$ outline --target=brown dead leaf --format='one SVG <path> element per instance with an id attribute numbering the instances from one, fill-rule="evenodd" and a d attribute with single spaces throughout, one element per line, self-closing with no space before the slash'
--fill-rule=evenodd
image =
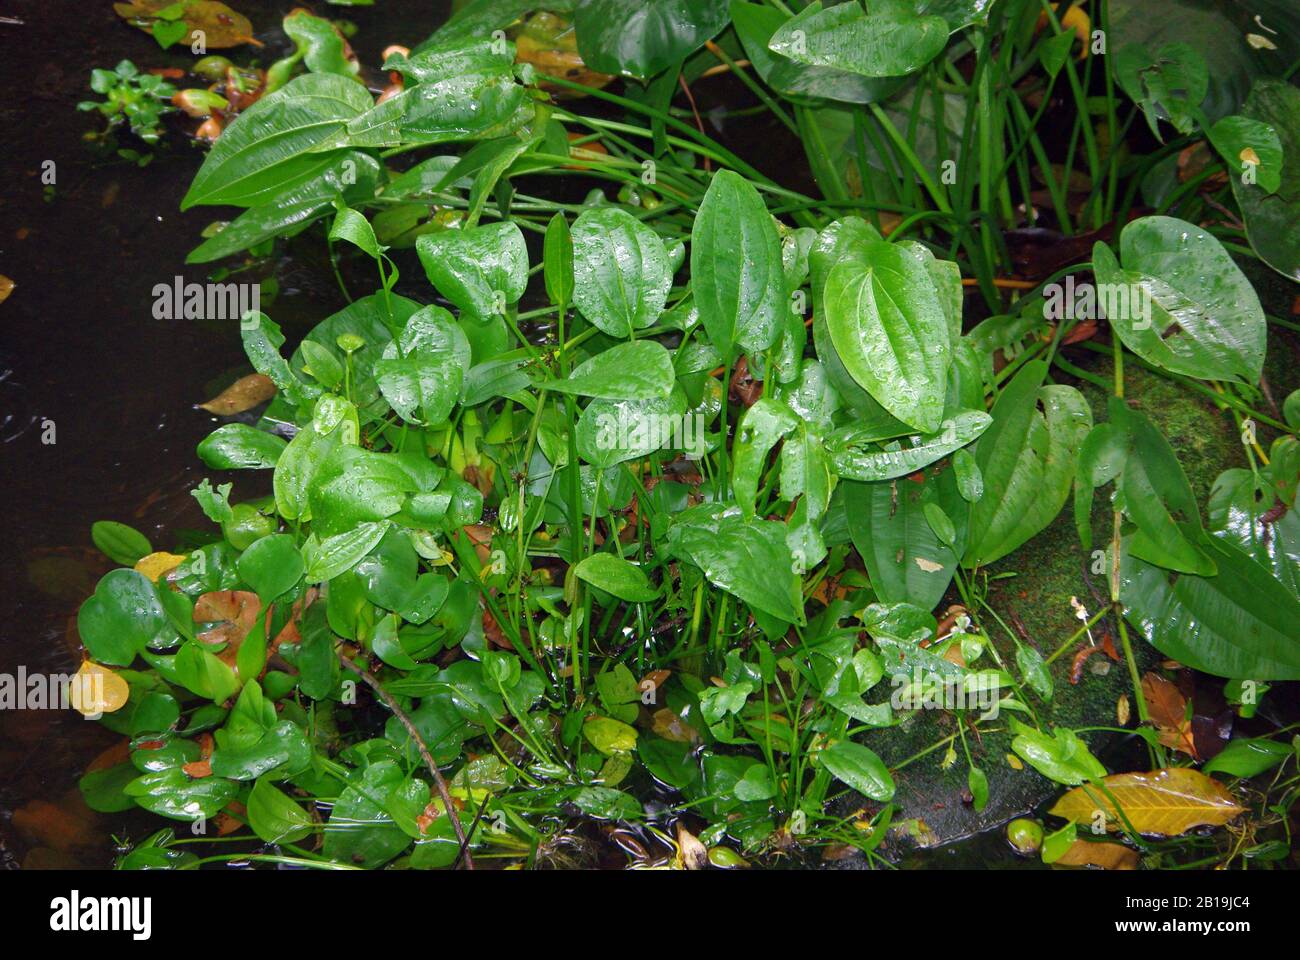
<path id="1" fill-rule="evenodd" d="M 707 848 L 699 839 L 687 830 L 683 824 L 679 822 L 676 829 L 678 849 L 682 864 L 686 870 L 699 870 L 707 868 L 709 861 Z"/>
<path id="2" fill-rule="evenodd" d="M 1164 745 L 1199 760 L 1187 710 L 1188 702 L 1174 683 L 1153 672 L 1146 672 L 1141 681 L 1143 696 L 1147 703 L 1150 719 L 1156 728 L 1159 740 Z"/>
<path id="3" fill-rule="evenodd" d="M 5 275 L 0 274 L 0 303 L 4 302 L 12 292 L 15 286 L 14 281 Z"/>
<path id="4" fill-rule="evenodd" d="M 276 387 L 269 377 L 255 373 L 239 378 L 214 398 L 196 407 L 221 416 L 227 416 L 244 412 L 272 398 L 276 392 Z"/>
<path id="5" fill-rule="evenodd" d="M 260 42 L 253 38 L 253 28 L 249 19 L 218 0 L 193 0 L 185 6 L 181 19 L 191 28 L 181 42 L 191 47 L 197 39 L 195 31 L 201 31 L 201 38 L 207 49 L 224 49 L 248 43 L 261 47 Z M 147 32 L 151 32 L 159 13 L 175 4 L 174 0 L 134 0 L 114 4 L 114 9 L 119 16 Z"/>
<path id="6" fill-rule="evenodd" d="M 652 719 L 652 728 L 655 733 L 662 738 L 673 742 L 692 743 L 698 740 L 699 734 L 692 726 L 688 724 L 674 711 L 668 708 L 662 708 L 654 713 Z"/>
<path id="7" fill-rule="evenodd" d="M 1122 844 L 1113 842 L 1095 842 L 1079 839 L 1055 861 L 1055 865 L 1072 866 L 1088 866 L 1112 870 L 1133 870 L 1137 868 L 1139 856 L 1136 851 Z"/>
<path id="8" fill-rule="evenodd" d="M 211 763 L 207 760 L 201 760 L 184 764 L 182 768 L 185 774 L 193 779 L 201 779 L 212 775 Z"/>

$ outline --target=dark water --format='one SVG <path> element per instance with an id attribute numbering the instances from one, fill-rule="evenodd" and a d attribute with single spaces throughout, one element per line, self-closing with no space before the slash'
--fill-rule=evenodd
<path id="1" fill-rule="evenodd" d="M 109 564 L 90 545 L 90 524 L 99 518 L 127 522 L 148 535 L 157 549 L 168 549 L 183 529 L 210 527 L 187 492 L 208 472 L 194 455 L 194 445 L 216 425 L 213 417 L 193 408 L 247 367 L 234 325 L 154 320 L 152 287 L 182 274 L 188 281 L 204 281 L 205 271 L 182 264 L 200 231 L 222 211 L 196 209 L 181 215 L 177 206 L 204 153 L 176 132 L 146 168 L 97 156 L 82 137 L 101 123 L 98 114 L 76 112 L 77 101 L 89 98 L 89 68 L 110 67 L 126 57 L 142 68 L 189 65 L 192 55 L 161 51 L 151 37 L 117 19 L 110 4 L 13 0 L 0 13 L 0 242 L 0 273 L 15 281 L 13 293 L 0 307 L 0 552 L 0 673 L 71 672 L 80 664 L 75 612 Z M 90 760 L 118 738 L 71 711 L 0 711 L 0 864 L 111 864 L 110 831 L 126 831 L 137 840 L 156 818 L 127 823 L 93 814 L 80 804 L 75 782 Z M 380 0 L 374 8 L 327 7 L 321 13 L 351 18 L 360 28 L 353 42 L 363 63 L 376 65 L 386 44 L 419 42 L 447 17 L 448 3 Z M 302 244 L 303 261 L 290 256 L 274 267 L 282 290 L 272 312 L 291 338 L 345 303 L 313 245 Z M 297 4 L 233 0 L 269 46 L 225 51 L 238 63 L 259 56 L 263 65 L 280 55 L 279 20 Z M 50 198 L 40 177 L 52 160 L 56 181 Z M 246 477 L 236 479 L 236 495 L 254 495 Z"/>

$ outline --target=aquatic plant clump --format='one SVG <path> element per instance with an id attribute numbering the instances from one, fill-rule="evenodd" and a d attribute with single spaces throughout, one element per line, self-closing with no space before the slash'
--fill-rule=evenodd
<path id="1" fill-rule="evenodd" d="M 77 616 L 87 659 L 118 695 L 82 705 L 130 742 L 130 759 L 81 781 L 94 809 L 139 808 L 244 841 L 238 853 L 177 845 L 172 827 L 132 846 L 120 867 L 191 867 L 249 855 L 303 865 L 426 868 L 563 861 L 574 823 L 632 831 L 638 862 L 729 868 L 785 856 L 882 864 L 935 837 L 908 778 L 953 804 L 944 838 L 1004 824 L 1054 795 L 1044 823 L 1019 818 L 1004 832 L 1018 854 L 1064 865 L 1163 866 L 1201 857 L 1246 814 L 1281 837 L 1297 779 L 1288 728 L 1245 737 L 1197 721 L 1200 700 L 1170 678 L 1208 677 L 1245 722 L 1272 686 L 1300 679 L 1300 552 L 1294 500 L 1300 473 L 1300 391 L 1282 393 L 1269 350 L 1295 323 L 1271 316 L 1240 260 L 1296 281 L 1296 255 L 1270 227 L 1300 213 L 1300 93 L 1267 56 L 1241 55 L 1242 89 L 1212 81 L 1194 38 L 1153 51 L 1133 36 L 1130 5 L 1113 1 L 1099 50 L 1086 4 L 813 4 L 791 15 L 780 4 L 582 1 L 568 20 L 518 4 L 471 3 L 424 43 L 386 55 L 390 84 L 377 99 L 342 38 L 302 11 L 285 19 L 297 49 L 254 101 L 227 117 L 181 205 L 241 208 L 190 252 L 189 262 L 257 261 L 277 240 L 316 225 L 335 259 L 374 266 L 376 286 L 290 343 L 269 306 L 232 315 L 256 380 L 207 408 L 227 416 L 196 451 L 213 475 L 192 492 L 211 525 L 204 543 L 160 553 L 130 527 L 99 525 L 96 540 L 116 562 Z M 803 145 L 821 197 L 807 195 L 712 139 L 674 99 L 722 72 Z M 1240 441 L 1206 497 L 1194 490 L 1159 413 L 1129 391 L 1148 379 L 1212 404 Z M 1074 587 L 1049 591 L 1032 630 L 1004 601 L 1019 560 L 1051 537 Z M 1108 767 L 1101 744 L 1116 732 L 1141 738 L 1142 769 Z M 546 184 L 581 174 L 601 186 L 582 204 L 554 199 Z M 1240 784 L 1267 771 L 1281 785 L 1266 810 Z M 1045 114 L 1070 103 L 1067 137 L 1049 138 Z M 1195 149 L 1201 166 L 1183 180 L 1170 162 Z"/>

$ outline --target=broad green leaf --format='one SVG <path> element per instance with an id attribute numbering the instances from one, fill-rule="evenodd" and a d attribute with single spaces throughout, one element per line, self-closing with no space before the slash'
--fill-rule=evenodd
<path id="1" fill-rule="evenodd" d="M 946 469 L 936 476 L 926 474 L 922 483 L 913 482 L 910 478 L 868 483 L 844 482 L 843 486 L 848 523 L 853 542 L 866 567 L 876 596 L 886 603 L 906 602 L 926 610 L 935 608 L 946 591 L 965 545 L 969 508 L 958 492 L 954 472 Z M 926 505 L 940 506 L 954 527 L 954 547 L 941 540 L 925 517 Z"/>
<path id="2" fill-rule="evenodd" d="M 573 21 L 577 36 L 578 51 L 588 68 L 602 73 L 627 76 L 643 81 L 680 62 L 726 26 L 728 21 L 727 0 L 577 0 Z"/>
<path id="3" fill-rule="evenodd" d="M 278 458 L 273 476 L 273 487 L 277 510 L 286 520 L 310 519 L 309 489 L 320 468 L 342 441 L 341 430 L 337 429 L 327 434 L 322 434 L 312 422 L 300 429 Z"/>
<path id="4" fill-rule="evenodd" d="M 827 451 L 832 470 L 842 478 L 860 481 L 888 480 L 909 475 L 937 461 L 972 442 L 988 430 L 992 421 L 990 415 L 978 410 L 963 410 L 943 421 L 939 432 L 926 436 L 917 435 L 907 438 L 905 442 L 892 442 L 883 446 L 860 439 L 859 432 L 850 427 L 827 437 Z"/>
<path id="5" fill-rule="evenodd" d="M 860 793 L 877 801 L 884 802 L 891 800 L 895 792 L 895 783 L 888 769 L 878 756 L 868 748 L 849 740 L 839 740 L 816 755 L 822 765 L 836 777 Z"/>
<path id="6" fill-rule="evenodd" d="M 773 7 L 733 0 L 730 7 L 734 27 L 754 68 L 768 85 L 785 96 L 821 97 L 845 102 L 864 103 L 880 100 L 897 90 L 899 81 L 895 78 L 872 78 L 848 71 L 799 63 L 770 49 L 769 43 L 773 36 L 787 21 L 787 16 Z"/>
<path id="7" fill-rule="evenodd" d="M 401 510 L 408 494 L 420 492 L 405 463 L 395 454 L 378 453 L 353 445 L 342 445 L 335 449 L 320 467 L 313 480 L 309 494 L 314 534 L 327 537 L 346 531 L 362 522 L 383 520 Z"/>
<path id="8" fill-rule="evenodd" d="M 587 557 L 574 567 L 574 576 L 629 603 L 642 603 L 654 601 L 661 592 L 652 585 L 640 567 L 610 553 L 600 552 Z"/>
<path id="9" fill-rule="evenodd" d="M 237 795 L 238 785 L 221 777 L 190 778 L 178 767 L 169 767 L 162 770 L 143 774 L 126 785 L 123 792 L 134 799 L 143 808 L 158 815 L 190 823 L 215 816 Z"/>
<path id="10" fill-rule="evenodd" d="M 816 0 L 778 29 L 768 44 L 772 51 L 800 63 L 843 70 L 869 77 L 901 76 L 914 72 L 935 58 L 945 48 L 950 28 L 941 17 L 919 15 L 902 4 L 875 4 L 866 12 L 856 3 L 839 4 L 825 8 Z"/>
<path id="11" fill-rule="evenodd" d="M 264 604 L 269 604 L 285 593 L 298 583 L 304 571 L 302 558 L 292 536 L 285 534 L 274 534 L 255 541 L 240 557 L 237 566 L 240 577 L 256 592 Z"/>
<path id="12" fill-rule="evenodd" d="M 1209 774 L 1218 772 L 1240 777 L 1252 777 L 1278 766 L 1295 753 L 1293 744 L 1262 738 L 1234 738 L 1217 754 L 1202 767 L 1202 773 Z"/>
<path id="13" fill-rule="evenodd" d="M 1201 106 L 1210 122 L 1237 111 L 1257 78 L 1282 76 L 1300 55 L 1300 11 L 1291 0 L 1111 0 L 1105 25 L 1107 50 L 1116 53 L 1131 44 L 1141 44 L 1154 51 L 1171 42 L 1191 45 L 1205 61 L 1210 84 Z"/>
<path id="14" fill-rule="evenodd" d="M 773 397 L 764 397 L 755 402 L 744 414 L 739 421 L 733 448 L 733 468 L 732 485 L 743 517 L 752 518 L 755 512 L 755 501 L 771 448 L 799 425 L 799 417 L 783 402 Z"/>
<path id="15" fill-rule="evenodd" d="M 1259 380 L 1265 348 L 1266 324 L 1255 290 L 1217 239 L 1189 223 L 1174 218 L 1155 216 L 1128 222 L 1119 238 L 1123 269 L 1105 244 L 1095 244 L 1093 258 L 1102 301 L 1099 305 L 1126 346 L 1147 361 L 1172 372 L 1202 379 L 1241 379 L 1253 384 Z"/>
<path id="16" fill-rule="evenodd" d="M 417 240 L 417 251 L 430 281 L 449 301 L 478 320 L 485 321 L 493 315 L 503 313 L 508 305 L 516 303 L 524 292 L 528 271 L 528 254 L 521 231 L 513 222 L 503 221 L 473 228 L 421 235 Z"/>
<path id="17" fill-rule="evenodd" d="M 1282 183 L 1283 150 L 1278 134 L 1269 124 L 1241 115 L 1231 115 L 1218 120 L 1208 132 L 1209 139 L 1224 160 L 1229 176 L 1235 181 L 1256 183 L 1265 195 L 1275 193 Z"/>
<path id="18" fill-rule="evenodd" d="M 675 377 L 671 354 L 658 342 L 649 339 L 615 345 L 576 366 L 567 378 L 544 381 L 541 385 L 548 391 L 615 400 L 665 399 L 672 393 Z"/>
<path id="19" fill-rule="evenodd" d="M 129 666 L 137 654 L 152 646 L 160 648 L 172 645 L 179 637 L 159 599 L 155 586 L 146 576 L 132 570 L 118 569 L 108 573 L 99 582 L 93 595 L 82 604 L 77 617 L 79 635 L 95 662 L 117 666 Z"/>
<path id="20" fill-rule="evenodd" d="M 1232 188 L 1243 214 L 1247 235 L 1253 248 L 1267 264 L 1292 280 L 1300 281 L 1300 91 L 1292 84 L 1273 79 L 1261 79 L 1254 86 L 1243 108 L 1244 116 L 1273 128 L 1280 140 L 1282 161 L 1280 185 L 1275 192 L 1268 192 L 1261 177 L 1255 185 L 1245 183 L 1239 166 L 1229 171 Z M 1300 35 L 1300 31 L 1292 33 L 1289 39 L 1294 43 Z"/>
<path id="21" fill-rule="evenodd" d="M 186 263 L 208 263 L 250 248 L 274 237 L 294 235 L 328 213 L 336 200 L 356 200 L 372 197 L 381 171 L 377 160 L 362 152 L 345 150 L 325 155 L 331 160 L 315 177 L 304 182 L 292 184 L 282 192 L 261 200 L 224 226 L 187 255 Z"/>
<path id="22" fill-rule="evenodd" d="M 1128 549 L 1135 557 L 1180 572 L 1211 576 L 1216 572 L 1214 562 L 1196 542 L 1203 539 L 1199 509 L 1189 483 L 1169 443 L 1144 415 L 1130 409 L 1120 400 L 1112 399 L 1110 406 L 1111 420 L 1128 438 L 1127 456 L 1116 484 L 1117 503 L 1138 527 L 1128 539 Z"/>
<path id="23" fill-rule="evenodd" d="M 389 524 L 385 521 L 361 523 L 355 528 L 318 542 L 310 538 L 303 548 L 303 556 L 306 567 L 305 575 L 309 583 L 316 583 L 331 580 L 354 567 L 383 537 Z"/>
<path id="24" fill-rule="evenodd" d="M 880 241 L 863 244 L 861 261 L 855 257 L 837 263 L 826 276 L 823 304 L 827 329 L 836 354 L 852 378 L 893 416 L 925 433 L 937 432 L 943 419 L 944 396 L 952 357 L 947 319 L 935 282 L 926 266 L 899 246 Z"/>
<path id="25" fill-rule="evenodd" d="M 345 205 L 340 201 L 337 207 L 336 215 L 328 236 L 331 241 L 344 240 L 356 246 L 373 259 L 380 260 L 386 247 L 379 244 L 372 226 L 363 214 Z"/>
<path id="26" fill-rule="evenodd" d="M 1219 571 L 1212 578 L 1186 574 L 1170 574 L 1123 551 L 1121 559 L 1121 596 L 1127 618 L 1165 656 L 1214 676 L 1262 681 L 1300 679 L 1300 644 L 1296 638 L 1296 624 L 1300 622 L 1300 600 L 1250 556 L 1221 538 L 1211 537 L 1203 545 Z"/>
<path id="27" fill-rule="evenodd" d="M 734 359 L 738 349 L 754 354 L 767 349 L 776 342 L 787 306 L 781 246 L 774 221 L 754 186 L 730 170 L 716 172 L 696 215 L 691 237 L 691 275 L 694 298 L 702 323 L 713 345 L 728 359 Z"/>
<path id="28" fill-rule="evenodd" d="M 263 732 L 255 741 L 248 745 L 226 746 L 219 743 L 210 760 L 214 776 L 243 781 L 254 780 L 275 770 L 279 776 L 290 776 L 303 772 L 311 763 L 312 748 L 302 727 L 288 720 L 282 720 Z"/>
<path id="29" fill-rule="evenodd" d="M 585 317 L 604 332 L 616 337 L 630 337 L 638 330 L 653 323 L 662 312 L 672 281 L 672 273 L 663 242 L 654 231 L 623 209 L 615 207 L 597 207 L 580 214 L 571 230 L 573 266 L 573 301 Z"/>
<path id="30" fill-rule="evenodd" d="M 92 540 L 97 548 L 114 562 L 126 566 L 133 566 L 143 557 L 153 552 L 150 542 L 146 536 L 130 526 L 114 521 L 98 521 L 92 524 L 91 533 Z"/>
<path id="31" fill-rule="evenodd" d="M 1118 84 L 1142 109 L 1152 133 L 1161 138 L 1159 120 L 1168 120 L 1179 133 L 1187 134 L 1192 131 L 1200 114 L 1200 106 L 1209 88 L 1209 76 L 1204 58 L 1195 47 L 1178 41 L 1156 48 L 1135 43 L 1120 47 L 1113 58 L 1115 78 Z"/>
<path id="32" fill-rule="evenodd" d="M 327 857 L 345 863 L 368 868 L 379 867 L 395 857 L 411 844 L 411 839 L 392 819 L 385 809 L 389 797 L 404 784 L 405 779 L 399 766 L 391 760 L 381 760 L 354 772 L 332 809 L 324 834 L 322 853 Z"/>
<path id="33" fill-rule="evenodd" d="M 249 824 L 258 837 L 267 843 L 294 843 L 312 833 L 314 823 L 310 815 L 301 807 L 280 790 L 266 777 L 258 779 L 250 793 L 247 805 Z"/>
<path id="34" fill-rule="evenodd" d="M 1087 746 L 1072 730 L 1058 727 L 1049 735 L 1012 719 L 1012 728 L 1016 735 L 1011 743 L 1013 751 L 1047 778 L 1059 783 L 1074 786 L 1088 780 L 1106 777 L 1106 767 L 1092 755 Z"/>
<path id="35" fill-rule="evenodd" d="M 382 395 L 403 420 L 422 425 L 438 425 L 446 420 L 461 395 L 463 374 L 468 369 L 469 351 L 468 342 L 459 327 L 448 322 L 441 326 L 429 324 L 431 336 L 409 340 L 403 345 L 393 341 L 385 348 L 383 357 L 375 361 L 373 370 Z M 406 330 L 411 332 L 411 323 L 417 322 L 413 317 Z M 453 329 L 459 337 L 448 335 Z"/>
<path id="36" fill-rule="evenodd" d="M 620 400 L 596 399 L 591 401 L 580 416 L 576 429 L 577 450 L 583 460 L 597 467 L 608 468 L 625 461 L 642 458 L 658 450 L 680 449 L 685 437 L 683 425 L 687 416 L 685 395 L 678 386 L 667 397 L 644 400 Z"/>
<path id="37" fill-rule="evenodd" d="M 1076 389 L 1062 385 L 1041 386 L 1047 368 L 1045 362 L 1036 360 L 1026 364 L 1003 389 L 991 411 L 993 421 L 975 447 L 975 458 L 984 482 L 984 494 L 971 508 L 968 545 L 962 561 L 966 567 L 983 566 L 1008 554 L 1049 525 L 1066 502 L 1073 478 L 1079 449 L 1092 426 L 1091 409 Z"/>
<path id="38" fill-rule="evenodd" d="M 1259 476 L 1262 486 L 1257 486 L 1255 474 L 1245 468 L 1224 471 L 1215 481 L 1207 507 L 1209 529 L 1250 555 L 1295 595 L 1300 597 L 1300 513 L 1293 506 L 1284 507 L 1279 517 L 1280 498 L 1273 472 L 1273 465 L 1285 460 L 1274 455 L 1273 464 Z"/>
<path id="39" fill-rule="evenodd" d="M 800 577 L 794 572 L 795 559 L 786 541 L 785 525 L 774 521 L 758 520 L 746 521 L 735 507 L 721 513 L 714 505 L 707 505 L 679 515 L 667 534 L 671 551 L 697 565 L 711 583 L 737 597 L 753 608 L 786 623 L 805 623 Z"/>
<path id="40" fill-rule="evenodd" d="M 197 205 L 227 204 L 254 207 L 324 174 L 339 162 L 338 154 L 317 151 L 337 144 L 349 121 L 371 108 L 373 102 L 365 87 L 356 80 L 329 74 L 309 74 L 296 78 L 243 111 L 214 144 L 181 203 L 181 210 Z"/>
<path id="41" fill-rule="evenodd" d="M 280 455 L 288 445 L 281 437 L 242 423 L 228 423 L 218 428 L 199 443 L 196 451 L 200 459 L 209 467 L 220 470 L 237 469 L 262 469 L 274 467 Z"/>

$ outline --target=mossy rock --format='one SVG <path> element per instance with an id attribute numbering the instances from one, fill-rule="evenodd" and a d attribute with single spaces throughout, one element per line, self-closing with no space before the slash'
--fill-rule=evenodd
<path id="1" fill-rule="evenodd" d="M 975 811 L 967 792 L 968 767 L 960 740 L 952 740 L 957 759 L 944 770 L 945 745 L 897 770 L 895 829 L 880 852 L 894 859 L 917 846 L 938 845 L 979 833 L 1039 807 L 1061 789 L 1026 765 L 1017 770 L 1009 761 L 1011 739 L 1005 715 L 986 722 L 978 738 L 967 728 L 966 737 L 974 762 L 988 775 L 989 799 L 984 811 Z M 1105 575 L 1085 575 L 1085 561 L 1068 504 L 1050 526 L 1013 553 L 980 572 L 989 576 L 988 602 L 1008 624 L 1020 625 L 1034 646 L 1047 658 L 1080 627 L 1069 598 L 1076 597 L 1093 613 L 1109 591 Z M 1132 364 L 1124 371 L 1129 405 L 1147 415 L 1171 442 L 1199 500 L 1203 505 L 1219 472 L 1246 462 L 1233 419 L 1204 397 Z M 1033 695 L 1033 704 L 1044 727 L 1118 726 L 1117 703 L 1124 694 L 1132 701 L 1131 679 L 1125 661 L 1114 662 L 1101 653 L 1089 656 L 1077 685 L 1069 682 L 1074 653 L 1088 642 L 1085 637 L 1051 664 L 1055 692 L 1050 704 Z M 868 733 L 861 740 L 893 767 L 957 732 L 957 714 L 944 710 L 920 710 L 899 727 Z M 1005 665 L 1014 665 L 1016 643 L 988 616 L 980 619 Z M 1105 490 L 1093 500 L 1094 535 L 1103 548 L 1112 521 Z M 1139 672 L 1159 661 L 1159 654 L 1130 630 Z M 1092 353 L 1071 359 L 1109 381 L 1112 374 L 1108 358 Z M 1098 421 L 1106 418 L 1106 394 L 1088 384 L 1081 385 Z M 856 794 L 842 799 L 836 810 L 843 815 L 859 807 L 879 808 Z M 1115 735 L 1091 733 L 1083 735 L 1095 753 L 1103 754 Z M 1092 628 L 1095 639 L 1117 630 L 1108 617 Z M 1137 708 L 1131 704 L 1129 726 L 1136 724 Z M 944 604 L 960 599 L 952 591 Z M 1113 643 L 1123 657 L 1118 635 Z M 991 665 L 987 653 L 979 665 Z"/>

